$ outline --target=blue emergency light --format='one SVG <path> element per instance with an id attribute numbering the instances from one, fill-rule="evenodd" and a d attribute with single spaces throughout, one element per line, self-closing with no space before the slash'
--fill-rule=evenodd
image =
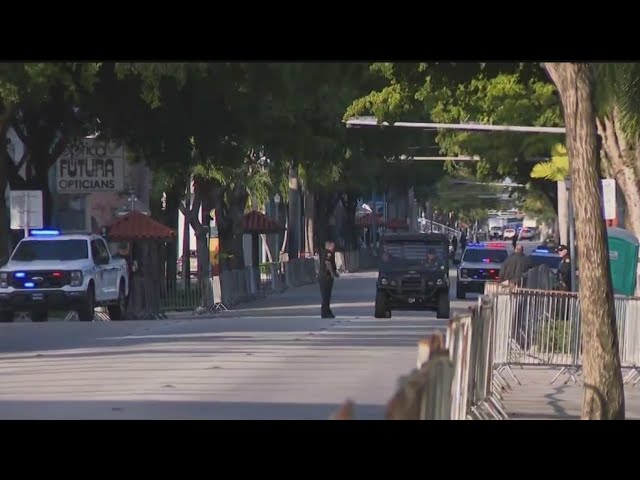
<path id="1" fill-rule="evenodd" d="M 556 253 L 548 251 L 534 251 L 532 254 L 532 255 L 542 257 L 559 257 L 560 255 Z"/>
<path id="2" fill-rule="evenodd" d="M 471 243 L 467 245 L 467 248 L 496 248 L 501 249 L 505 248 L 505 244 L 501 243 L 487 242 L 485 243 Z"/>
<path id="3" fill-rule="evenodd" d="M 18 272 L 14 274 L 15 278 L 25 278 L 26 275 L 25 272 Z"/>
<path id="4" fill-rule="evenodd" d="M 35 287 L 35 283 L 31 282 L 25 282 L 24 285 L 25 288 L 33 288 Z"/>
<path id="5" fill-rule="evenodd" d="M 61 231 L 57 230 L 45 229 L 43 230 L 32 230 L 30 233 L 31 236 L 59 236 Z"/>

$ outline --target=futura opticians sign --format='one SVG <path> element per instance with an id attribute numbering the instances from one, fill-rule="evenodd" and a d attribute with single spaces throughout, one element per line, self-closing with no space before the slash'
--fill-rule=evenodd
<path id="1" fill-rule="evenodd" d="M 91 139 L 84 139 L 69 145 L 58 159 L 56 165 L 56 183 L 58 193 L 76 194 L 98 192 L 118 192 L 124 189 L 124 164 L 125 150 L 123 146 L 98 141 Z"/>

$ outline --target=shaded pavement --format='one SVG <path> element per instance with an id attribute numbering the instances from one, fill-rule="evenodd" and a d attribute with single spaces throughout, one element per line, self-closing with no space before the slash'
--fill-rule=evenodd
<path id="1" fill-rule="evenodd" d="M 376 273 L 344 274 L 334 286 L 333 309 L 338 318 L 331 320 L 319 318 L 319 290 L 317 285 L 297 288 L 240 306 L 235 310 L 215 316 L 156 321 L 95 322 L 91 323 L 65 322 L 0 324 L 0 418 L 122 419 L 127 418 L 162 419 L 325 419 L 347 398 L 355 400 L 357 418 L 382 418 L 385 404 L 393 393 L 398 376 L 405 374 L 415 366 L 417 339 L 446 328 L 447 320 L 436 320 L 434 312 L 395 312 L 392 319 L 374 319 L 372 315 Z M 452 302 L 452 315 L 472 304 L 471 300 Z"/>
<path id="2" fill-rule="evenodd" d="M 559 372 L 560 368 L 538 367 L 513 368 L 513 373 L 523 385 L 518 386 L 508 374 L 503 374 L 512 386 L 513 390 L 504 394 L 505 408 L 511 419 L 516 420 L 535 420 L 539 419 L 552 420 L 576 420 L 580 419 L 583 397 L 582 376 L 578 376 L 581 386 L 575 385 L 571 379 L 565 385 L 566 375 L 560 376 L 552 386 L 551 381 Z M 626 419 L 640 419 L 640 388 L 625 385 Z"/>

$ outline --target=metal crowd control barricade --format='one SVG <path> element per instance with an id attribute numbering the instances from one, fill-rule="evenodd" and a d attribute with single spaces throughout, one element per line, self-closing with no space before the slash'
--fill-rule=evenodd
<path id="1" fill-rule="evenodd" d="M 552 383 L 561 375 L 565 373 L 578 384 L 577 376 L 580 364 L 580 340 L 579 307 L 577 294 L 564 292 L 523 289 L 514 289 L 508 294 L 500 294 L 495 297 L 496 307 L 496 366 L 500 375 L 505 369 L 517 383 L 521 384 L 513 372 L 510 366 L 539 365 L 549 365 L 560 367 L 560 371 Z"/>
<path id="2" fill-rule="evenodd" d="M 621 351 L 620 353 L 623 369 L 627 369 L 628 372 L 624 379 L 624 383 L 628 384 L 633 382 L 634 387 L 640 382 L 640 297 L 635 297 L 626 299 L 624 313 L 624 322 L 618 321 L 619 328 L 619 332 L 622 331 L 621 339 L 619 343 Z"/>
<path id="3" fill-rule="evenodd" d="M 502 397 L 500 393 L 502 386 L 496 379 L 494 367 L 495 337 L 495 321 L 494 298 L 483 296 L 471 313 L 451 320 L 447 332 L 446 343 L 454 369 L 451 388 L 451 418 L 455 420 L 474 419 L 504 419 L 508 417 L 502 405 Z"/>
<path id="4" fill-rule="evenodd" d="M 552 385 L 563 375 L 568 375 L 565 384 L 571 379 L 576 385 L 580 383 L 578 379 L 582 372 L 581 323 L 579 294 L 574 293 L 517 288 L 508 293 L 499 293 L 492 296 L 495 308 L 494 357 L 494 365 L 497 374 L 502 381 L 507 382 L 503 375 L 506 370 L 519 385 L 520 383 L 510 366 L 541 365 L 560 368 L 551 381 Z M 615 300 L 616 319 L 622 368 L 629 371 L 624 379 L 626 383 L 634 381 L 635 386 L 640 380 L 640 299 L 617 296 Z"/>
<path id="5" fill-rule="evenodd" d="M 451 407 L 452 379 L 454 375 L 455 369 L 448 355 L 440 353 L 431 356 L 427 362 L 422 367 L 425 383 L 421 399 L 419 420 L 447 420 L 451 419 Z"/>

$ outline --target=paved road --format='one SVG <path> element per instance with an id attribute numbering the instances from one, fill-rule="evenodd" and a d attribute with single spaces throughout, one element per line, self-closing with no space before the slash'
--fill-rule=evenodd
<path id="1" fill-rule="evenodd" d="M 328 320 L 319 318 L 319 291 L 316 285 L 293 289 L 216 317 L 159 321 L 97 322 L 92 323 L 66 322 L 0 324 L 0 418 L 41 419 L 326 419 L 347 397 L 355 400 L 357 418 L 382 418 L 385 404 L 393 393 L 397 379 L 415 366 L 417 340 L 431 333 L 444 330 L 447 320 L 437 320 L 432 312 L 396 312 L 392 319 L 374 319 L 372 315 L 376 273 L 369 272 L 342 276 L 335 285 L 333 307 L 338 319 Z M 452 300 L 452 314 L 463 311 L 474 302 L 475 294 L 465 301 Z"/>

